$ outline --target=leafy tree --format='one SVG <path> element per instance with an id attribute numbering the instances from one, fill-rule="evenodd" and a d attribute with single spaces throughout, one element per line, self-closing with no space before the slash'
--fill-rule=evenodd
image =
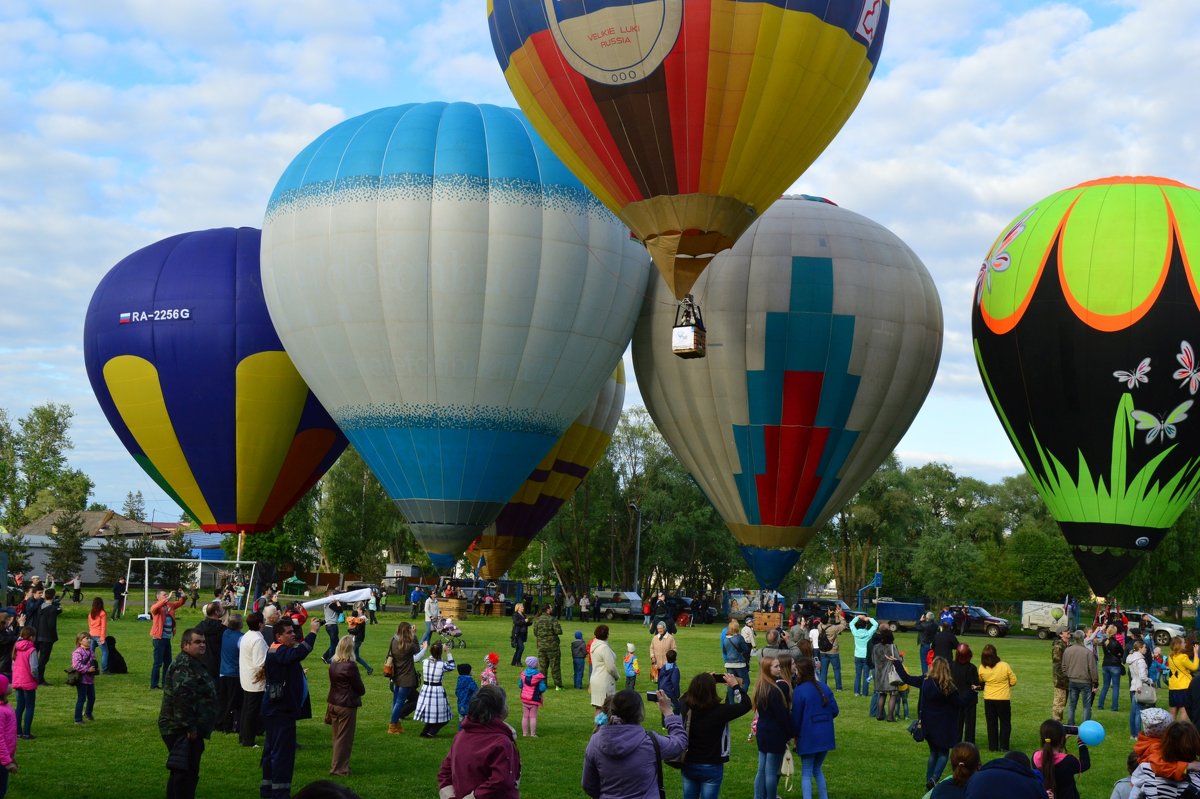
<path id="1" fill-rule="evenodd" d="M 92 502 L 87 505 L 86 510 L 89 512 L 106 512 L 110 509 L 103 503 L 99 502 Z"/>
<path id="2" fill-rule="evenodd" d="M 29 539 L 20 533 L 0 534 L 0 552 L 6 553 L 8 560 L 8 569 L 11 573 L 28 572 L 32 567 L 32 553 L 29 546 Z"/>
<path id="3" fill-rule="evenodd" d="M 170 562 L 160 562 L 158 566 L 159 581 L 162 586 L 169 589 L 190 585 L 193 581 L 195 570 L 194 562 L 190 563 Z M 186 560 L 191 558 L 192 546 L 183 530 L 176 530 L 167 540 L 164 547 L 159 552 L 158 557 L 180 559 Z"/>
<path id="4" fill-rule="evenodd" d="M 1138 563 L 1114 590 L 1111 598 L 1116 599 L 1128 606 L 1172 607 L 1181 605 L 1197 592 L 1197 576 L 1200 572 L 1200 550 L 1195 543 L 1195 532 L 1200 524 L 1200 508 L 1194 500 L 1184 511 L 1155 550 L 1142 556 Z"/>
<path id="5" fill-rule="evenodd" d="M 81 571 L 84 560 L 84 543 L 87 537 L 80 512 L 75 509 L 61 512 L 50 535 L 53 543 L 50 548 L 47 569 L 49 573 L 55 575 L 59 581 L 68 581 Z"/>
<path id="6" fill-rule="evenodd" d="M 146 507 L 144 498 L 142 492 L 139 490 L 135 492 L 128 492 L 122 507 L 121 515 L 129 519 L 140 522 L 145 522 L 146 518 Z"/>
<path id="7" fill-rule="evenodd" d="M 948 529 L 923 535 L 918 543 L 912 571 L 913 576 L 924 595 L 941 602 L 954 602 L 970 596 L 983 559 L 978 547 L 967 537 L 959 535 L 956 531 Z"/>
<path id="8" fill-rule="evenodd" d="M 115 533 L 104 538 L 97 556 L 97 571 L 101 580 L 106 583 L 115 583 L 120 577 L 126 577 L 131 550 L 126 540 Z"/>
<path id="9" fill-rule="evenodd" d="M 0 502 L 3 506 L 4 523 L 11 530 L 18 529 L 29 517 L 25 511 L 37 502 L 43 490 L 49 493 L 32 512 L 62 509 L 83 510 L 93 487 L 91 480 L 79 470 L 68 468 L 65 453 L 73 446 L 68 434 L 73 412 L 68 405 L 48 403 L 35 407 L 18 421 L 15 432 L 6 413 L 0 412 Z"/>
<path id="10" fill-rule="evenodd" d="M 383 553 L 406 523 L 393 502 L 356 452 L 350 446 L 322 481 L 322 490 L 317 525 L 318 536 L 325 559 L 331 568 L 343 572 L 356 572 L 364 575 L 381 576 L 384 570 Z"/>

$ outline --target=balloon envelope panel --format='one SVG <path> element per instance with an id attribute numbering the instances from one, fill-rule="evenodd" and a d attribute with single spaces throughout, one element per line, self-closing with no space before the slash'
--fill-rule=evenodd
<path id="1" fill-rule="evenodd" d="M 273 328 L 263 298 L 259 266 L 260 231 L 227 228 L 175 235 L 135 252 L 113 267 L 96 288 L 85 319 L 84 344 L 86 367 L 96 397 L 119 438 L 135 459 L 206 531 L 257 531 L 269 530 L 336 460 L 347 442 L 298 374 Z"/>
<path id="2" fill-rule="evenodd" d="M 524 552 L 536 536 L 574 494 L 591 469 L 606 452 L 620 418 L 625 396 L 624 364 L 620 362 L 595 399 L 586 407 L 538 465 L 494 522 L 474 544 L 475 561 L 484 579 L 499 579 Z"/>
<path id="3" fill-rule="evenodd" d="M 265 289 L 272 316 L 301 371 L 411 523 L 416 538 L 428 552 L 449 564 L 497 515 L 530 472 L 600 388 L 627 346 L 649 271 L 649 258 L 628 232 L 555 157 L 516 110 L 459 103 L 427 103 L 377 110 L 335 126 L 304 149 L 284 172 L 268 205 L 263 246 Z"/>
<path id="4" fill-rule="evenodd" d="M 1092 181 L 1055 193 L 1022 212 L 998 237 L 980 268 L 972 311 L 972 326 L 977 363 L 991 401 L 1014 446 L 1062 530 L 1094 592 L 1105 596 L 1135 564 L 1139 553 L 1154 548 L 1200 488 L 1200 430 L 1194 429 L 1193 402 L 1200 385 L 1194 331 L 1200 323 L 1200 291 L 1193 265 L 1200 250 L 1200 192 L 1174 181 L 1148 177 L 1116 177 Z"/>
<path id="5" fill-rule="evenodd" d="M 762 587 L 776 588 L 814 533 L 843 505 L 891 452 L 915 416 L 932 383 L 941 349 L 942 315 L 933 281 L 915 254 L 887 229 L 861 216 L 828 203 L 786 196 L 772 207 L 729 252 L 722 254 L 696 285 L 711 331 L 707 358 L 684 361 L 654 346 L 673 324 L 674 308 L 663 286 L 648 294 L 633 342 L 634 366 L 646 405 L 662 434 L 729 526 Z"/>
<path id="6" fill-rule="evenodd" d="M 880 57 L 891 4 L 885 0 L 858 2 L 784 2 L 780 0 L 608 0 L 604 2 L 489 0 L 488 17 L 494 51 L 515 98 L 553 150 L 647 245 L 675 296 L 682 299 L 713 254 L 727 248 L 817 158 L 841 128 L 863 95 Z"/>

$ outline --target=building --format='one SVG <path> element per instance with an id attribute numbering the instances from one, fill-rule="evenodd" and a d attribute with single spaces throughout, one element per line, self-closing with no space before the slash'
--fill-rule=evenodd
<path id="1" fill-rule="evenodd" d="M 93 585 L 99 582 L 96 564 L 100 549 L 105 538 L 113 536 L 132 538 L 145 534 L 158 541 L 165 541 L 170 535 L 157 526 L 126 518 L 112 511 L 81 511 L 84 530 L 88 536 L 83 543 L 84 563 L 80 574 L 84 584 Z M 32 564 L 29 574 L 45 577 L 53 541 L 52 534 L 58 519 L 64 511 L 54 511 L 18 529 L 17 534 L 27 538 Z M 75 575 L 54 575 L 60 583 L 72 579 Z"/>

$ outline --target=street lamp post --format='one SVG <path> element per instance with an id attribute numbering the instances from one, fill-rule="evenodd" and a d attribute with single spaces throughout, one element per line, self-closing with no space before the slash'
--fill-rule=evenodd
<path id="1" fill-rule="evenodd" d="M 634 579 L 632 589 L 636 592 L 640 592 L 640 542 L 642 531 L 642 513 L 639 505 L 634 502 L 630 502 L 627 507 L 636 512 L 636 537 L 635 550 Z"/>

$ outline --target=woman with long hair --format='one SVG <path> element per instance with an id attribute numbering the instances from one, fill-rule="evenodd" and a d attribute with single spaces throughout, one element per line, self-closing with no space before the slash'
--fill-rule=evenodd
<path id="1" fill-rule="evenodd" d="M 1010 747 L 1011 725 L 1011 688 L 1017 684 L 1016 675 L 1008 664 L 1000 659 L 994 645 L 986 644 L 981 655 L 981 664 L 978 670 L 979 678 L 983 686 L 983 694 L 989 751 L 998 752 L 1007 752 Z"/>
<path id="2" fill-rule="evenodd" d="M 795 688 L 796 682 L 796 669 L 798 661 L 791 656 L 785 654 L 774 658 L 778 668 L 779 675 L 777 679 L 786 684 L 789 691 Z"/>
<path id="3" fill-rule="evenodd" d="M 332 754 L 330 774 L 344 776 L 351 774 L 349 763 L 355 734 L 357 709 L 361 706 L 365 688 L 357 663 L 357 642 L 353 635 L 347 634 L 340 639 L 329 667 L 329 685 L 326 719 L 331 726 L 332 738 Z"/>
<path id="4" fill-rule="evenodd" d="M 724 674 L 722 683 L 736 698 L 734 703 L 723 703 L 717 694 L 717 675 L 702 671 L 693 678 L 681 701 L 684 726 L 688 736 L 687 757 L 681 771 L 683 786 L 682 799 L 717 799 L 723 779 L 724 764 L 729 760 L 731 749 L 730 722 L 752 710 L 749 694 L 742 691 L 737 678 L 731 674 Z"/>
<path id="5" fill-rule="evenodd" d="M 1200 668 L 1200 643 L 1192 643 L 1190 647 L 1181 636 L 1177 636 L 1172 639 L 1170 646 L 1170 655 L 1167 662 L 1169 673 L 1168 687 L 1169 693 L 1169 710 L 1173 719 L 1188 720 L 1187 702 L 1189 689 L 1195 672 Z"/>
<path id="6" fill-rule="evenodd" d="M 1144 685 L 1150 684 L 1146 654 L 1146 643 L 1141 639 L 1136 639 L 1131 644 L 1130 651 L 1125 661 L 1129 674 L 1130 702 L 1131 706 L 1129 726 L 1131 738 L 1136 738 L 1141 728 L 1141 721 L 1140 714 L 1143 707 L 1137 697 L 1138 690 Z"/>
<path id="7" fill-rule="evenodd" d="M 1105 628 L 1105 639 L 1102 646 L 1102 663 L 1101 668 L 1102 682 L 1097 703 L 1095 709 L 1103 709 L 1105 700 L 1111 688 L 1111 711 L 1118 711 L 1119 707 L 1120 684 L 1123 671 L 1123 665 L 1126 655 L 1124 643 L 1124 636 L 1119 634 L 1117 626 L 1110 624 Z"/>
<path id="8" fill-rule="evenodd" d="M 956 650 L 954 662 L 950 664 L 951 674 L 963 702 L 960 712 L 957 737 L 959 741 L 975 743 L 977 715 L 978 693 L 981 689 L 980 679 L 977 667 L 972 661 L 973 652 L 967 643 L 960 643 Z"/>
<path id="9" fill-rule="evenodd" d="M 734 676 L 737 680 L 742 693 L 748 696 L 750 690 L 749 665 L 751 654 L 751 648 L 741 633 L 741 627 L 737 619 L 731 618 L 726 629 L 721 633 L 721 643 L 725 669 L 728 674 Z M 734 703 L 734 691 L 730 688 L 726 693 L 726 703 Z"/>
<path id="10" fill-rule="evenodd" d="M 963 702 L 951 674 L 949 664 L 945 658 L 935 657 L 925 678 L 907 674 L 900 658 L 893 661 L 899 677 L 911 686 L 919 688 L 919 705 L 918 715 L 929 751 L 926 776 L 926 790 L 932 789 L 940 779 L 947 763 L 951 747 L 956 743 L 959 712 Z"/>
<path id="11" fill-rule="evenodd" d="M 1042 723 L 1039 732 L 1039 749 L 1033 754 L 1033 767 L 1041 772 L 1045 789 L 1048 795 L 1058 799 L 1079 799 L 1080 795 L 1074 780 L 1074 776 L 1090 768 L 1090 758 L 1087 745 L 1080 740 L 1078 744 L 1079 757 L 1066 753 L 1066 730 L 1062 723 L 1051 718 Z"/>
<path id="12" fill-rule="evenodd" d="M 100 653 L 100 672 L 108 674 L 108 651 L 106 643 L 107 633 L 107 617 L 104 600 L 100 597 L 94 597 L 88 616 L 88 632 L 92 640 L 92 651 Z"/>
<path id="13" fill-rule="evenodd" d="M 879 631 L 877 641 L 870 654 L 875 691 L 880 695 L 876 720 L 894 722 L 896 719 L 896 711 L 899 699 L 897 688 L 886 679 L 889 664 L 899 658 L 899 652 L 894 642 L 894 633 L 886 626 Z"/>
<path id="14" fill-rule="evenodd" d="M 951 770 L 950 776 L 936 785 L 933 790 L 930 799 L 964 799 L 968 782 L 981 765 L 980 752 L 974 743 L 964 741 L 957 744 L 951 749 L 948 764 Z"/>
<path id="15" fill-rule="evenodd" d="M 425 725 L 420 735 L 429 738 L 435 737 L 442 727 L 453 718 L 443 682 L 445 674 L 455 670 L 456 666 L 452 653 L 447 653 L 445 660 L 442 659 L 444 645 L 439 641 L 431 644 L 428 650 L 429 656 L 425 661 L 422 668 L 422 684 L 413 718 L 417 721 L 423 721 Z"/>
<path id="16" fill-rule="evenodd" d="M 418 680 L 415 664 L 425 658 L 431 650 L 427 642 L 417 643 L 414 628 L 409 622 L 400 622 L 394 635 L 389 644 L 388 657 L 393 661 L 393 669 L 391 679 L 391 688 L 393 696 L 392 710 L 388 730 L 389 734 L 402 734 L 402 717 L 415 708 L 416 692 Z"/>
<path id="17" fill-rule="evenodd" d="M 520 667 L 524 665 L 523 654 L 528 636 L 528 629 L 531 623 L 525 614 L 525 605 L 521 602 L 517 602 L 514 607 L 512 617 L 511 639 L 510 643 L 514 650 L 511 666 Z"/>
<path id="18" fill-rule="evenodd" d="M 760 673 L 752 697 L 752 705 L 757 714 L 757 729 L 756 740 L 759 752 L 758 765 L 754 785 L 754 799 L 775 799 L 780 769 L 789 740 L 795 736 L 790 713 L 791 693 L 789 684 L 782 678 L 779 665 L 775 658 L 760 658 Z"/>
<path id="19" fill-rule="evenodd" d="M 816 783 L 819 799 L 827 799 L 827 788 L 822 766 L 827 753 L 835 748 L 834 720 L 840 712 L 831 689 L 817 681 L 815 663 L 809 658 L 798 660 L 796 666 L 797 684 L 793 695 L 791 715 L 794 729 L 797 735 L 796 753 L 801 757 L 801 783 L 803 799 L 812 799 L 812 782 Z"/>
<path id="20" fill-rule="evenodd" d="M 93 712 L 95 701 L 95 674 L 100 670 L 92 650 L 92 638 L 88 632 L 79 632 L 76 637 L 76 647 L 71 656 L 71 669 L 80 674 L 80 681 L 76 685 L 76 700 L 74 718 L 76 724 L 83 725 L 85 720 L 94 721 Z"/>

